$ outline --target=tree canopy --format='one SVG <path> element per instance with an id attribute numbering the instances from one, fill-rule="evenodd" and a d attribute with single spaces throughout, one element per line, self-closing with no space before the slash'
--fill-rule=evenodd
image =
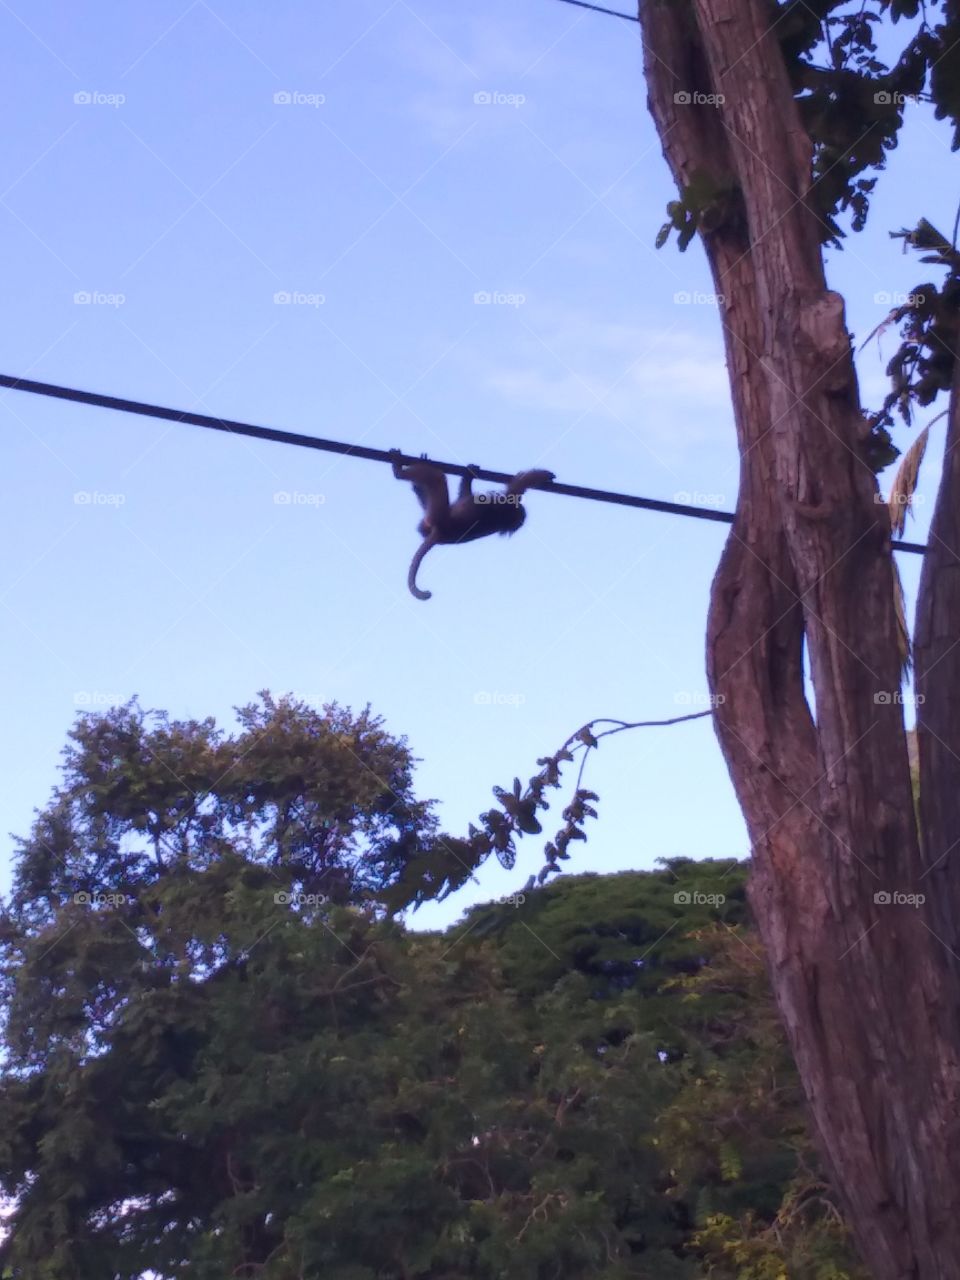
<path id="1" fill-rule="evenodd" d="M 654 872 L 575 876 L 476 909 L 444 933 L 412 933 L 378 904 L 411 841 L 436 837 L 428 806 L 412 799 L 409 753 L 371 717 L 265 699 L 242 711 L 234 739 L 207 722 L 173 723 L 130 706 L 79 721 L 65 756 L 63 782 L 21 846 L 13 895 L 3 910 L 0 958 L 7 1009 L 0 1101 L 0 1181 L 13 1206 L 1 1255 L 8 1277 L 219 1280 L 224 1276 L 518 1280 L 587 1276 L 677 1280 L 853 1277 L 843 1231 L 809 1149 L 798 1092 L 746 914 L 743 865 L 673 859 Z"/>

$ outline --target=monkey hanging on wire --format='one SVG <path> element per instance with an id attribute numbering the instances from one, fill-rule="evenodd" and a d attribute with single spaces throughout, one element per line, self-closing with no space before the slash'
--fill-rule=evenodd
<path id="1" fill-rule="evenodd" d="M 416 579 L 421 562 L 434 545 L 464 543 L 493 534 L 514 534 L 523 524 L 527 515 L 520 499 L 528 489 L 544 487 L 554 481 L 554 473 L 544 470 L 529 470 L 517 474 L 499 491 L 494 490 L 473 495 L 472 483 L 478 469 L 472 465 L 461 480 L 456 501 L 450 504 L 446 474 L 442 468 L 425 460 L 408 465 L 402 464 L 398 450 L 394 450 L 393 469 L 396 478 L 411 482 L 425 514 L 417 529 L 424 540 L 413 556 L 408 575 L 408 588 L 418 600 L 429 600 L 432 593 L 419 589 Z"/>

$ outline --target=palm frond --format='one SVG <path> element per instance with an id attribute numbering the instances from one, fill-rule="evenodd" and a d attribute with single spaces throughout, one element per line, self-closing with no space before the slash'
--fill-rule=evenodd
<path id="1" fill-rule="evenodd" d="M 901 536 L 904 530 L 907 514 L 911 507 L 920 469 L 928 442 L 930 428 L 928 424 L 919 434 L 911 446 L 903 455 L 892 485 L 888 499 L 888 506 L 892 530 L 895 536 Z"/>

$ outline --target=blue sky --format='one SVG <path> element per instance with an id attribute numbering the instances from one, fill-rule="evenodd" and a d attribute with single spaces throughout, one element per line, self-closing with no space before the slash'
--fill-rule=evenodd
<path id="1" fill-rule="evenodd" d="M 565 481 L 732 509 L 738 472 L 718 322 L 702 253 L 652 248 L 672 188 L 646 108 L 637 26 L 546 0 L 493 0 L 471 7 L 433 0 L 351 0 L 350 5 L 173 2 L 89 7 L 39 1 L 0 8 L 0 34 L 5 50 L 2 224 L 6 306 L 2 372 L 505 471 L 545 465 Z M 435 597 L 418 604 L 404 588 L 418 515 L 412 495 L 385 467 L 2 392 L 5 647 L 8 675 L 0 830 L 24 833 L 56 780 L 60 750 L 77 709 L 139 695 L 143 706 L 224 722 L 260 689 L 376 709 L 421 759 L 417 784 L 455 833 L 490 803 L 490 787 L 522 777 L 590 717 L 664 718 L 704 706 L 703 619 L 724 527 L 533 493 L 521 536 L 434 551 L 420 575 Z M 659 856 L 744 856 L 746 834 L 709 722 L 623 735 L 601 747 L 587 778 L 601 796 L 601 816 L 570 870 L 646 868 Z M 957 194 L 940 180 L 950 139 L 924 108 L 913 108 L 906 137 L 882 182 L 869 229 L 828 262 L 859 343 L 925 272 L 886 236 L 925 214 L 949 233 Z M 417 925 L 445 924 L 471 901 L 514 890 L 542 860 L 529 840 L 512 875 L 490 866 L 477 887 L 417 915 Z M 859 357 L 865 399 L 878 402 L 893 334 Z M 925 506 L 907 536 L 923 537 Z"/>

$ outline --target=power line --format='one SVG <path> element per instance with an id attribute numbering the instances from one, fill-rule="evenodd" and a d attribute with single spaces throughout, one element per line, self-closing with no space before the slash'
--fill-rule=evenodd
<path id="1" fill-rule="evenodd" d="M 637 23 L 640 21 L 638 16 L 611 9 L 598 5 L 586 2 L 588 0 L 561 0 L 561 2 L 566 3 L 603 14 L 616 17 Z"/>
<path id="2" fill-rule="evenodd" d="M 0 387 L 32 394 L 224 432 L 230 434 L 391 464 L 397 461 L 409 464 L 421 461 L 418 457 L 356 444 L 352 444 L 165 407 L 97 393 L 0 374 Z M 734 515 L 729 512 L 556 482 L 552 482 L 544 491 L 567 496 L 729 524 L 733 523 Z M 447 473 L 463 476 L 470 474 L 480 479 L 496 483 L 507 483 L 512 474 L 432 460 L 433 464 Z M 924 554 L 925 546 L 917 543 L 894 541 L 892 547 L 900 551 Z"/>

